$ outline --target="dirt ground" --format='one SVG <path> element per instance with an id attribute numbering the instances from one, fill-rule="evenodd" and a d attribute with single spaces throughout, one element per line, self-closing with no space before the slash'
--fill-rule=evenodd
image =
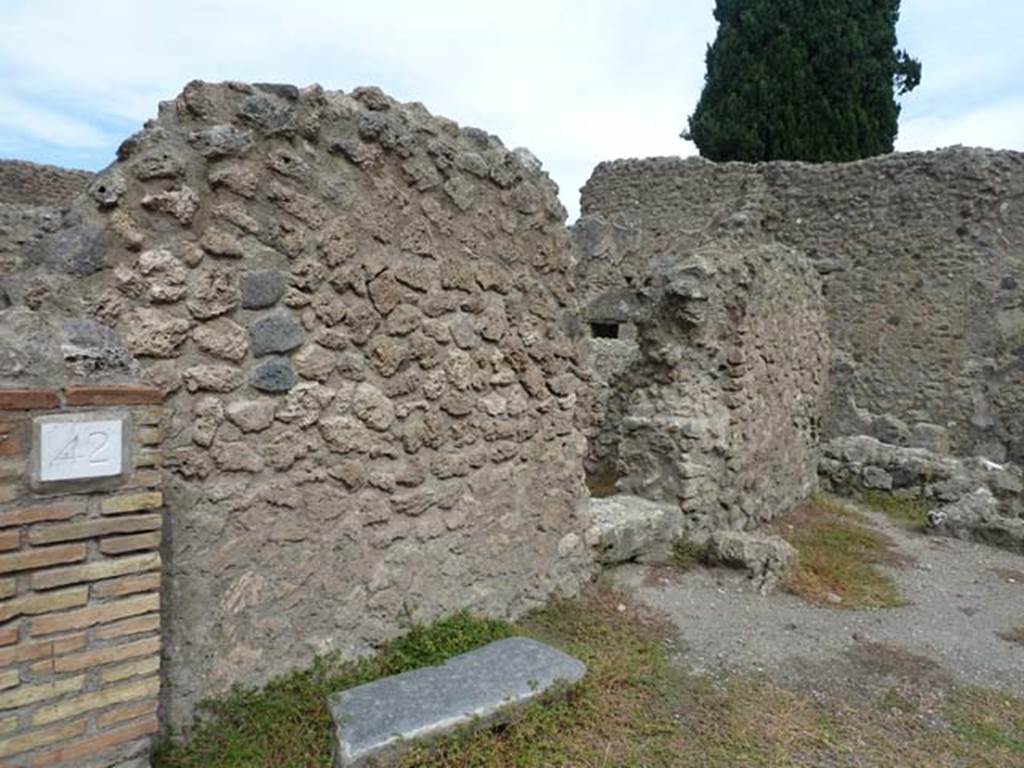
<path id="1" fill-rule="evenodd" d="M 1014 628 L 1024 624 L 1024 557 L 974 543 L 928 536 L 899 527 L 880 514 L 861 509 L 873 525 L 892 539 L 901 567 L 887 567 L 907 604 L 897 608 L 862 610 L 816 607 L 785 591 L 762 597 L 741 572 L 701 568 L 682 574 L 668 568 L 628 565 L 616 570 L 615 582 L 635 593 L 639 601 L 666 615 L 677 629 L 679 644 L 673 656 L 697 673 L 724 671 L 763 673 L 788 688 L 811 692 L 873 695 L 897 687 L 923 688 L 953 684 L 982 686 L 1024 695 L 1024 645 L 1010 639 Z"/>

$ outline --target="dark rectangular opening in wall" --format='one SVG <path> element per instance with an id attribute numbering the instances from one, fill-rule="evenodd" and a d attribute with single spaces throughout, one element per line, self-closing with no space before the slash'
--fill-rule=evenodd
<path id="1" fill-rule="evenodd" d="M 619 338 L 619 329 L 620 325 L 618 323 L 602 322 L 590 322 L 591 333 L 594 338 L 611 338 L 615 339 Z"/>

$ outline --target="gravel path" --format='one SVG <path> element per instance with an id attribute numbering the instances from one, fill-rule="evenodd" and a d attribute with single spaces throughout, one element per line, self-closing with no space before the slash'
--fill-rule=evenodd
<path id="1" fill-rule="evenodd" d="M 697 569 L 686 574 L 631 564 L 616 570 L 616 582 L 632 589 L 642 602 L 665 613 L 678 629 L 681 642 L 678 657 L 697 673 L 726 670 L 764 672 L 785 684 L 816 688 L 829 683 L 846 690 L 860 686 L 876 689 L 899 679 L 921 683 L 968 683 L 1024 694 L 1024 646 L 1001 639 L 996 633 L 1024 624 L 1024 557 L 969 542 L 931 537 L 901 529 L 876 513 L 867 513 L 875 525 L 894 540 L 897 551 L 909 559 L 909 565 L 891 571 L 908 606 L 870 611 L 819 608 L 783 592 L 764 597 L 758 595 L 742 573 L 718 569 Z"/>

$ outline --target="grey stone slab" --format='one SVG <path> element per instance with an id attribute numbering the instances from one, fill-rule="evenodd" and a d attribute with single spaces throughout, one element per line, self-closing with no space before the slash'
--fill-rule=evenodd
<path id="1" fill-rule="evenodd" d="M 453 658 L 439 666 L 423 668 L 383 679 L 329 696 L 328 703 L 335 725 L 335 765 L 339 768 L 389 765 L 403 750 L 418 742 L 436 739 L 464 726 L 496 723 L 559 683 L 576 683 L 586 674 L 586 667 L 582 662 L 556 649 L 528 638 L 515 637 L 496 642 Z"/>

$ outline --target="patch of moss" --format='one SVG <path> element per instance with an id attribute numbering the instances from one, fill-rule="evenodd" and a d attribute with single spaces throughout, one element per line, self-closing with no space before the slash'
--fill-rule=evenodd
<path id="1" fill-rule="evenodd" d="M 708 552 L 707 544 L 698 543 L 687 538 L 682 537 L 673 542 L 671 563 L 676 569 L 683 572 L 688 571 L 707 562 Z"/>

